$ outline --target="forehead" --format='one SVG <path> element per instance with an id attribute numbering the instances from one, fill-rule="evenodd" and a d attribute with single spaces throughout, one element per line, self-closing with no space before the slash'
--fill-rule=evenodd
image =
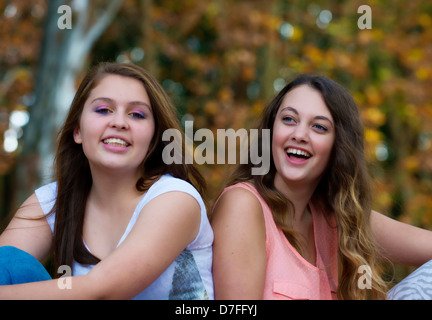
<path id="1" fill-rule="evenodd" d="M 143 84 L 139 80 L 129 77 L 112 74 L 108 74 L 101 79 L 91 91 L 88 100 L 94 99 L 98 97 L 106 97 L 117 101 L 125 101 L 125 102 L 133 100 L 149 102 L 149 98 L 146 90 Z"/>
<path id="2" fill-rule="evenodd" d="M 296 109 L 300 113 L 310 114 L 315 115 L 321 115 L 329 117 L 331 119 L 331 115 L 330 111 L 327 106 L 321 93 L 317 90 L 313 88 L 308 85 L 301 85 L 289 91 L 285 96 L 279 108 L 278 113 L 285 109 L 283 108 L 290 107 Z"/>

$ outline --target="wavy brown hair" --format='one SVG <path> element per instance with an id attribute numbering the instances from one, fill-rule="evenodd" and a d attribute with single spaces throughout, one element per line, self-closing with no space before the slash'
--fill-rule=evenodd
<path id="1" fill-rule="evenodd" d="M 82 239 L 84 215 L 87 200 L 92 184 L 92 178 L 88 161 L 80 144 L 76 144 L 73 138 L 73 132 L 78 127 L 84 105 L 91 92 L 105 76 L 112 74 L 135 79 L 141 82 L 149 97 L 155 122 L 155 131 L 146 156 L 141 165 L 141 176 L 136 183 L 136 190 L 145 192 L 162 174 L 169 174 L 187 181 L 194 185 L 203 197 L 205 190 L 205 181 L 195 166 L 191 164 L 186 164 L 184 160 L 179 164 L 165 164 L 162 160 L 162 149 L 171 142 L 162 140 L 162 135 L 165 130 L 173 128 L 182 132 L 176 111 L 167 94 L 154 77 L 150 75 L 147 71 L 136 65 L 111 63 L 104 62 L 92 68 L 82 81 L 76 93 L 64 124 L 59 134 L 59 139 L 55 162 L 55 175 L 57 183 L 57 196 L 55 204 L 51 212 L 56 214 L 53 239 L 54 259 L 55 266 L 66 265 L 72 266 L 73 260 L 83 264 L 95 264 L 100 261 L 86 249 Z"/>
<path id="2" fill-rule="evenodd" d="M 343 299 L 360 299 L 371 298 L 378 299 L 385 298 L 387 289 L 386 284 L 382 279 L 378 257 L 378 251 L 375 247 L 371 230 L 370 219 L 372 207 L 371 184 L 364 154 L 364 130 L 356 104 L 352 97 L 346 89 L 334 81 L 324 76 L 312 75 L 301 75 L 285 86 L 270 103 L 265 109 L 258 125 L 258 146 L 262 146 L 262 135 L 263 129 L 270 129 L 272 138 L 273 126 L 277 112 L 286 94 L 293 89 L 301 85 L 307 85 L 320 92 L 334 120 L 336 134 L 335 141 L 327 167 L 322 178 L 313 195 L 312 200 L 321 210 L 325 216 L 334 215 L 338 235 L 339 273 L 338 298 Z M 252 175 L 251 170 L 254 165 L 252 161 L 238 166 L 231 177 L 229 184 L 248 181 L 252 182 L 271 209 L 275 223 L 283 232 L 292 245 L 301 253 L 302 249 L 302 241 L 298 234 L 291 227 L 290 220 L 294 213 L 294 208 L 291 202 L 274 187 L 274 179 L 276 171 L 271 152 L 270 171 L 265 175 Z M 372 290 L 366 290 L 358 288 L 358 268 L 363 265 L 370 266 L 372 273 Z"/>

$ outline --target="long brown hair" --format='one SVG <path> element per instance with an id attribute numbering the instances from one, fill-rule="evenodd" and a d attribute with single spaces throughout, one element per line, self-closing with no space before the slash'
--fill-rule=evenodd
<path id="1" fill-rule="evenodd" d="M 173 128 L 182 131 L 175 108 L 166 93 L 154 77 L 150 75 L 147 71 L 136 65 L 111 63 L 104 62 L 94 67 L 85 77 L 78 88 L 63 126 L 59 134 L 59 141 L 55 161 L 55 172 L 57 184 L 57 196 L 55 204 L 51 212 L 56 214 L 53 240 L 54 258 L 55 266 L 66 265 L 72 266 L 73 260 L 83 264 L 97 264 L 100 260 L 90 253 L 85 246 L 82 238 L 84 217 L 87 199 L 92 185 L 92 178 L 88 161 L 80 144 L 76 144 L 73 138 L 73 131 L 78 127 L 84 105 L 94 87 L 106 76 L 110 74 L 118 75 L 135 79 L 141 82 L 149 97 L 155 122 L 155 131 L 146 156 L 141 165 L 141 176 L 136 183 L 136 190 L 145 192 L 162 174 L 169 174 L 187 181 L 194 185 L 203 197 L 205 190 L 205 181 L 197 169 L 193 164 L 186 164 L 184 160 L 179 164 L 165 164 L 162 160 L 162 150 L 170 142 L 162 140 L 162 135 L 165 130 Z"/>
<path id="2" fill-rule="evenodd" d="M 327 168 L 315 191 L 312 199 L 322 211 L 324 215 L 334 215 L 338 232 L 340 275 L 338 290 L 338 297 L 342 299 L 377 298 L 384 298 L 386 294 L 386 285 L 380 275 L 377 259 L 377 250 L 374 245 L 370 223 L 370 216 L 372 207 L 371 186 L 370 179 L 364 155 L 364 131 L 357 107 L 353 99 L 346 89 L 334 81 L 326 77 L 315 75 L 301 75 L 285 86 L 270 103 L 265 109 L 258 125 L 258 146 L 262 146 L 261 135 L 264 129 L 270 129 L 273 133 L 273 126 L 277 112 L 286 94 L 293 89 L 301 85 L 307 85 L 321 93 L 328 108 L 334 120 L 336 131 L 335 141 Z M 275 222 L 296 249 L 301 252 L 301 240 L 296 232 L 291 227 L 290 221 L 294 213 L 294 208 L 291 202 L 274 187 L 274 179 L 276 170 L 271 152 L 270 171 L 265 175 L 252 175 L 251 170 L 254 165 L 252 161 L 238 166 L 237 170 L 233 173 L 230 184 L 247 181 L 252 182 L 271 209 Z M 358 268 L 362 265 L 367 265 L 372 269 L 372 290 L 362 290 L 358 288 Z"/>

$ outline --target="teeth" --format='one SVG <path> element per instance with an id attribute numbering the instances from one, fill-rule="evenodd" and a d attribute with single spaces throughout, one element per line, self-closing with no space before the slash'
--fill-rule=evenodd
<path id="1" fill-rule="evenodd" d="M 103 143 L 111 145 L 120 146 L 122 146 L 127 147 L 129 144 L 123 140 L 116 138 L 110 138 L 103 140 Z"/>
<path id="2" fill-rule="evenodd" d="M 293 148 L 288 148 L 287 153 L 288 154 L 293 154 L 302 156 L 307 157 L 311 157 L 311 153 L 310 155 L 308 152 L 301 150 Z"/>

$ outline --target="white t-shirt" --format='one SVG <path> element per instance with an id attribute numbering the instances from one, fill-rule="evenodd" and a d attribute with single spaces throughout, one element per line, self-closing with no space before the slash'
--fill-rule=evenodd
<path id="1" fill-rule="evenodd" d="M 161 194 L 172 191 L 182 191 L 194 197 L 199 204 L 201 209 L 201 221 L 199 231 L 196 237 L 167 269 L 148 287 L 133 299 L 167 300 L 166 299 L 180 300 L 185 299 L 189 300 L 194 299 L 214 299 L 213 281 L 212 274 L 212 254 L 213 232 L 208 219 L 205 205 L 198 191 L 189 183 L 183 180 L 167 175 L 163 175 L 159 180 L 154 183 L 142 197 L 136 208 L 128 225 L 122 237 L 117 246 L 121 244 L 130 232 L 134 225 L 143 207 L 151 200 Z M 57 194 L 57 183 L 53 182 L 38 189 L 35 192 L 44 214 L 48 214 L 54 205 Z M 94 265 L 83 265 L 74 261 L 73 268 L 73 275 L 86 275 Z M 54 232 L 55 213 L 46 217 L 52 231 Z"/>

